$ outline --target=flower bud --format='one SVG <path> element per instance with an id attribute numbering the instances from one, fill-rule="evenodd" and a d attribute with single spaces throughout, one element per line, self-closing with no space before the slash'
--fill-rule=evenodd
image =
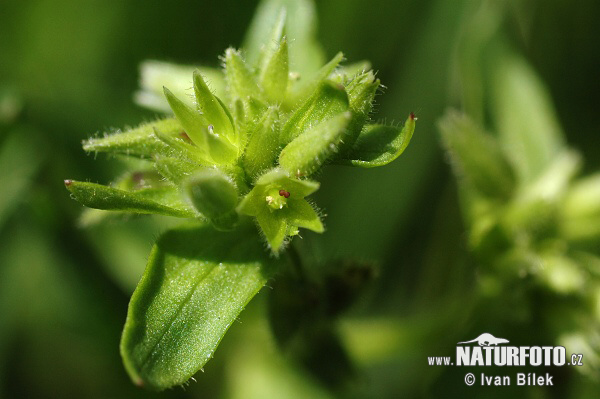
<path id="1" fill-rule="evenodd" d="M 225 229 L 228 227 L 233 227 L 233 223 L 236 221 L 235 208 L 238 202 L 238 191 L 232 180 L 222 172 L 216 169 L 205 169 L 191 177 L 184 182 L 184 190 L 189 200 L 197 210 L 215 224 L 217 228 Z"/>

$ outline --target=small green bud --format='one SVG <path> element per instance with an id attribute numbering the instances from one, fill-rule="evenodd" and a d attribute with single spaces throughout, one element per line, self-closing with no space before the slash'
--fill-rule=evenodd
<path id="1" fill-rule="evenodd" d="M 344 136 L 345 130 L 351 118 L 351 112 L 345 112 L 325 121 L 306 131 L 289 143 L 282 151 L 279 158 L 279 163 L 281 167 L 292 175 L 301 176 L 308 176 L 317 171 L 337 150 L 340 142 Z"/>
<path id="2" fill-rule="evenodd" d="M 278 122 L 278 109 L 275 107 L 270 107 L 263 115 L 250 134 L 249 142 L 246 148 L 243 160 L 243 166 L 247 174 L 253 179 L 265 170 L 273 167 L 274 162 L 277 157 L 279 146 L 278 133 L 279 135 Z"/>
<path id="3" fill-rule="evenodd" d="M 217 169 L 204 169 L 187 179 L 184 183 L 184 188 L 190 201 L 199 212 L 209 218 L 215 218 L 227 213 L 234 209 L 237 204 L 237 200 L 238 196 L 237 189 L 229 177 Z"/>
<path id="4" fill-rule="evenodd" d="M 238 191 L 231 178 L 226 175 L 217 169 L 204 169 L 190 177 L 183 183 L 185 192 L 189 200 L 197 210 L 215 224 L 215 227 L 222 228 L 227 227 L 231 228 L 236 220 L 235 212 L 235 208 L 238 202 Z M 227 226 L 223 226 L 223 221 Z"/>
<path id="5" fill-rule="evenodd" d="M 326 79 L 317 89 L 313 95 L 306 100 L 290 117 L 282 129 L 280 137 L 280 145 L 286 145 L 312 127 L 335 116 L 348 110 L 349 106 L 349 102 L 348 97 L 343 86 L 327 80 Z"/>

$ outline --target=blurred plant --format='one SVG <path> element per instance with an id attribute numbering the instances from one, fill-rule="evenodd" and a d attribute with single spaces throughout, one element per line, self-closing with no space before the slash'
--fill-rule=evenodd
<path id="1" fill-rule="evenodd" d="M 321 233 L 325 230 L 318 209 L 304 198 L 320 188 L 317 182 L 311 179 L 327 162 L 368 168 L 387 164 L 403 153 L 413 134 L 416 119 L 411 113 L 403 127 L 369 123 L 374 99 L 380 83 L 364 63 L 341 68 L 342 53 L 323 65 L 321 52 L 313 37 L 310 2 L 291 2 L 286 10 L 279 1 L 264 1 L 251 28 L 243 52 L 229 48 L 223 57 L 223 72 L 206 68 L 193 71 L 193 99 L 181 95 L 189 79 L 188 68 L 153 62 L 144 64 L 143 91 L 137 94 L 138 101 L 156 109 L 171 110 L 174 116 L 148 123 L 125 132 L 85 141 L 85 151 L 121 154 L 146 160 L 145 165 L 122 176 L 111 186 L 68 180 L 64 183 L 75 199 L 90 208 L 113 211 L 165 215 L 195 220 L 188 226 L 172 229 L 160 237 L 151 253 L 145 273 L 132 297 L 120 346 L 126 369 L 136 384 L 159 390 L 185 382 L 210 359 L 224 334 L 243 308 L 273 274 L 282 271 L 290 256 L 282 251 L 301 227 Z M 347 292 L 341 300 L 350 301 L 366 278 L 353 279 L 351 274 L 307 285 L 325 292 L 339 288 Z M 340 345 L 327 322 L 321 324 L 316 347 Z M 318 318 L 332 317 L 348 306 L 325 301 L 328 310 Z M 169 81 L 177 94 L 164 87 L 166 102 L 160 98 L 158 81 Z M 271 253 L 265 252 L 251 222 L 256 223 Z M 369 268 L 351 266 L 360 276 L 370 276 Z M 87 213 L 87 222 L 103 218 L 99 213 Z M 319 352 L 310 350 L 306 363 Z M 297 258 L 293 264 L 302 267 Z"/>
<path id="2" fill-rule="evenodd" d="M 575 353 L 583 353 L 586 361 L 580 371 L 596 375 L 600 366 L 600 174 L 577 179 L 582 164 L 580 155 L 566 145 L 549 98 L 542 84 L 525 61 L 503 46 L 494 47 L 491 73 L 493 85 L 489 91 L 497 135 L 488 134 L 481 125 L 462 113 L 450 110 L 440 123 L 441 136 L 458 183 L 463 216 L 468 229 L 468 245 L 478 264 L 478 297 L 480 302 L 475 313 L 522 325 L 530 323 L 536 326 L 536 339 L 550 339 Z"/>

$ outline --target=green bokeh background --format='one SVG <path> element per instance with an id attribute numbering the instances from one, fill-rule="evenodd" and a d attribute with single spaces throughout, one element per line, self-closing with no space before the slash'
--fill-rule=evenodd
<path id="1" fill-rule="evenodd" d="M 406 153 L 391 165 L 371 171 L 330 166 L 320 177 L 322 187 L 314 200 L 327 211 L 327 232 L 321 236 L 306 234 L 317 260 L 351 256 L 380 263 L 380 278 L 354 313 L 381 319 L 377 340 L 388 346 L 386 360 L 366 359 L 361 348 L 369 342 L 352 342 L 360 371 L 352 391 L 331 393 L 278 354 L 264 325 L 263 291 L 231 330 L 196 384 L 155 395 L 132 386 L 120 362 L 118 344 L 129 298 L 141 273 L 154 239 L 174 221 L 134 217 L 86 229 L 77 226 L 82 207 L 70 199 L 61 181 L 66 178 L 107 183 L 123 169 L 123 161 L 86 155 L 80 148 L 81 141 L 93 134 L 137 124 L 157 116 L 133 104 L 132 95 L 138 84 L 138 64 L 146 58 L 217 67 L 220 53 L 229 45 L 240 46 L 257 1 L 179 1 L 5 0 L 0 3 L 0 397 L 19 398 L 237 397 L 374 397 L 462 397 L 466 395 L 548 397 L 599 397 L 596 381 L 561 371 L 556 390 L 465 390 L 463 374 L 426 367 L 426 356 L 450 354 L 456 340 L 470 339 L 472 319 L 465 315 L 477 265 L 460 261 L 466 249 L 454 182 L 440 146 L 436 123 L 448 106 L 461 107 L 461 93 L 469 89 L 456 84 L 456 51 L 476 10 L 484 3 L 502 4 L 507 15 L 501 28 L 512 48 L 527 59 L 547 86 L 570 145 L 583 152 L 586 172 L 600 170 L 600 2 L 589 0 L 511 0 L 490 2 L 459 0 L 333 0 L 318 2 L 318 35 L 329 58 L 341 49 L 349 61 L 369 59 L 387 90 L 378 99 L 377 119 L 400 122 L 413 110 L 419 118 L 416 134 Z M 528 336 L 518 325 L 510 325 L 497 334 Z"/>

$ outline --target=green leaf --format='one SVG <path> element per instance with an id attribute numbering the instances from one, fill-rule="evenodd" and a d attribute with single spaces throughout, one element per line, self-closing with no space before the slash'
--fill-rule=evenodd
<path id="1" fill-rule="evenodd" d="M 308 176 L 317 171 L 337 151 L 338 146 L 344 135 L 348 124 L 351 118 L 351 112 L 344 112 L 334 117 L 319 124 L 303 133 L 288 144 L 281 152 L 279 159 L 279 163 L 280 167 L 293 175 L 300 176 Z"/>
<path id="2" fill-rule="evenodd" d="M 242 159 L 244 169 L 251 178 L 255 178 L 267 169 L 272 168 L 278 153 L 279 147 L 278 109 L 275 107 L 269 107 L 263 115 L 250 134 L 249 141 L 245 151 L 243 161 Z"/>
<path id="3" fill-rule="evenodd" d="M 304 132 L 312 127 L 337 115 L 348 110 L 349 104 L 348 97 L 342 85 L 325 80 L 307 100 L 294 111 L 282 129 L 280 137 L 280 145 L 286 145 Z"/>
<path id="4" fill-rule="evenodd" d="M 136 128 L 128 130 L 125 132 L 112 134 L 102 138 L 92 138 L 83 142 L 83 150 L 90 152 L 106 152 L 122 154 L 145 158 L 150 158 L 158 154 L 169 156 L 173 156 L 174 150 L 157 138 L 154 134 L 154 129 L 158 129 L 166 135 L 174 138 L 185 132 L 180 123 L 175 118 L 170 118 L 149 123 L 143 124 Z"/>
<path id="5" fill-rule="evenodd" d="M 513 170 L 499 144 L 493 137 L 485 132 L 465 115 L 450 111 L 439 124 L 442 135 L 443 142 L 448 152 L 455 174 L 480 193 L 489 197 L 507 200 L 513 193 L 516 186 L 516 179 Z"/>
<path id="6" fill-rule="evenodd" d="M 494 113 L 501 143 L 511 160 L 521 182 L 529 182 L 538 177 L 552 162 L 556 156 L 564 147 L 564 137 L 549 95 L 543 84 L 528 64 L 523 60 L 514 55 L 502 52 L 496 65 L 493 89 Z"/>
<path id="7" fill-rule="evenodd" d="M 98 209 L 129 212 L 145 214 L 159 214 L 178 217 L 197 217 L 196 212 L 181 201 L 179 193 L 174 186 L 170 186 L 155 188 L 149 188 L 131 192 L 94 183 L 65 180 L 66 187 L 71 193 L 75 200 L 88 207 Z"/>
<path id="8" fill-rule="evenodd" d="M 346 158 L 337 161 L 337 163 L 368 168 L 382 166 L 391 162 L 400 156 L 404 151 L 408 145 L 414 132 L 416 119 L 412 113 L 409 117 L 402 128 L 377 124 L 366 126 L 359 136 L 354 146 L 354 148 Z"/>
<path id="9" fill-rule="evenodd" d="M 197 101 L 197 107 L 202 113 L 207 122 L 214 126 L 214 130 L 217 134 L 224 135 L 230 142 L 235 140 L 234 128 L 229 113 L 217 97 L 214 96 L 202 78 L 200 71 L 196 70 L 193 75 L 195 96 Z"/>
<path id="10" fill-rule="evenodd" d="M 145 273 L 131 299 L 121 343 L 121 352 L 126 368 L 135 384 L 159 390 L 184 383 L 210 360 L 223 336 L 252 297 L 257 294 L 274 272 L 274 263 L 264 251 L 262 245 L 251 226 L 231 232 L 219 232 L 207 226 L 181 228 L 167 232 L 158 241 L 153 249 Z"/>

